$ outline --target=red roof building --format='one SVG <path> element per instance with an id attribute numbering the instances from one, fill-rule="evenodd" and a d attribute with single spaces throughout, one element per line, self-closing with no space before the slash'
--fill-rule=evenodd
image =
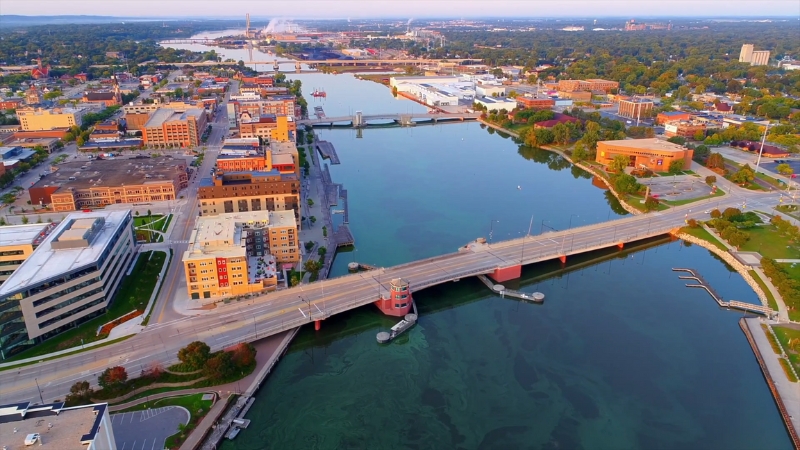
<path id="1" fill-rule="evenodd" d="M 549 129 L 560 123 L 577 122 L 580 120 L 576 118 L 565 114 L 555 114 L 554 119 L 535 123 L 533 128 L 544 128 Z"/>

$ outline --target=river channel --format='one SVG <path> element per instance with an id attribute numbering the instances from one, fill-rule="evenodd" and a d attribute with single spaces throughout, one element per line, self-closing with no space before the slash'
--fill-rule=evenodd
<path id="1" fill-rule="evenodd" d="M 413 293 L 420 310 L 419 324 L 389 345 L 377 345 L 375 335 L 397 322 L 369 306 L 325 320 L 319 332 L 303 329 L 260 391 L 248 417 L 253 423 L 234 440 L 224 442 L 222 449 L 562 449 L 585 448 L 608 449 L 787 449 L 792 447 L 762 374 L 737 322 L 743 314 L 719 309 L 704 291 L 687 289 L 671 268 L 694 267 L 726 298 L 758 303 L 756 296 L 739 275 L 703 248 L 661 239 L 621 252 L 613 251 L 572 258 L 564 271 L 557 262 L 527 266 L 520 281 L 505 284 L 526 292 L 545 292 L 546 302 L 541 306 L 495 296 L 473 278 Z M 362 130 L 317 130 L 319 136 L 334 143 L 343 164 L 331 167 L 332 178 L 349 189 L 350 223 L 358 250 L 337 255 L 333 275 L 343 274 L 351 260 L 386 266 L 448 252 L 481 235 L 498 240 L 595 223 L 624 215 L 616 202 L 580 170 L 548 152 L 525 148 L 474 123 Z M 393 98 L 388 88 L 347 75 L 289 74 L 289 79 L 301 79 L 306 94 L 315 88 L 326 90 L 328 98 L 317 102 L 309 97 L 309 107 L 321 105 L 329 116 L 352 113 L 425 112 L 424 106 Z M 179 46 L 207 52 L 206 46 Z M 238 51 L 217 48 L 219 54 Z"/>

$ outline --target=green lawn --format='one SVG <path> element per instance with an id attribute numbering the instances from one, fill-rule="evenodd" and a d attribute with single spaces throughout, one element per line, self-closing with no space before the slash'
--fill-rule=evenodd
<path id="1" fill-rule="evenodd" d="M 137 217 L 134 218 L 134 227 L 136 231 L 137 240 L 148 242 L 163 242 L 163 236 L 157 233 L 154 233 L 147 230 L 153 230 L 162 232 L 166 231 L 172 219 L 172 214 L 165 215 L 153 215 Z"/>
<path id="2" fill-rule="evenodd" d="M 51 338 L 6 360 L 9 361 L 44 355 L 61 350 L 76 347 L 105 338 L 105 335 L 97 335 L 98 328 L 104 324 L 139 309 L 144 310 L 156 284 L 158 274 L 166 257 L 166 253 L 159 251 L 154 252 L 143 252 L 139 257 L 131 275 L 124 278 L 120 284 L 115 298 L 106 313 L 74 328 Z"/>
<path id="3" fill-rule="evenodd" d="M 800 329 L 789 328 L 777 326 L 773 326 L 773 329 L 789 359 L 796 371 L 800 371 Z"/>
<path id="4" fill-rule="evenodd" d="M 641 211 L 646 212 L 645 205 L 641 202 L 645 199 L 643 196 L 635 195 L 629 195 L 625 200 L 628 204 Z M 669 209 L 669 206 L 665 204 L 660 199 L 656 211 L 661 211 Z"/>
<path id="5" fill-rule="evenodd" d="M 716 189 L 718 190 L 713 194 L 696 198 L 672 201 L 668 200 L 659 200 L 663 203 L 673 206 L 678 206 L 687 204 L 710 198 L 717 197 L 725 195 L 725 192 L 720 189 Z"/>
<path id="6" fill-rule="evenodd" d="M 746 230 L 750 238 L 739 250 L 744 251 L 758 252 L 763 256 L 775 259 L 800 259 L 800 249 L 795 245 L 789 245 L 787 238 L 779 234 L 776 228 L 771 225 L 767 225 L 750 228 Z"/>
<path id="7" fill-rule="evenodd" d="M 198 393 L 155 400 L 151 403 L 138 405 L 118 412 L 118 413 L 146 410 L 144 409 L 171 406 L 181 406 L 186 408 L 193 416 L 197 411 L 204 410 L 206 413 L 210 408 L 213 402 L 209 400 L 201 400 L 204 394 Z"/>
<path id="8" fill-rule="evenodd" d="M 784 204 L 773 208 L 781 212 L 797 219 L 800 219 L 800 213 L 798 213 L 798 204 Z"/>
<path id="9" fill-rule="evenodd" d="M 684 227 L 680 230 L 685 233 L 706 241 L 711 243 L 721 250 L 726 252 L 728 251 L 727 247 L 714 236 L 702 227 L 693 228 L 691 227 Z"/>
<path id="10" fill-rule="evenodd" d="M 767 287 L 766 283 L 761 278 L 758 273 L 753 270 L 749 270 L 748 272 L 753 278 L 760 287 L 765 294 L 768 300 L 768 304 L 773 310 L 777 311 L 778 307 L 777 302 L 771 292 Z"/>

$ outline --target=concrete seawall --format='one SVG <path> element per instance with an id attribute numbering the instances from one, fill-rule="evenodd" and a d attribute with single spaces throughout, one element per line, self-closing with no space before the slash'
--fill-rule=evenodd
<path id="1" fill-rule="evenodd" d="M 794 422 L 800 418 L 795 419 L 792 414 L 788 411 L 784 398 L 788 401 L 796 401 L 796 395 L 792 396 L 790 392 L 782 392 L 781 384 L 775 382 L 770 372 L 770 370 L 762 355 L 761 350 L 753 335 L 752 324 L 760 324 L 756 319 L 747 319 L 743 318 L 739 320 L 739 326 L 743 331 L 752 349 L 766 381 L 772 394 L 785 425 L 789 434 L 795 450 L 800 450 L 800 436 L 798 436 L 797 428 Z M 764 333 L 760 329 L 754 332 Z M 779 376 L 785 376 L 782 372 Z M 770 352 L 772 348 L 767 348 Z"/>

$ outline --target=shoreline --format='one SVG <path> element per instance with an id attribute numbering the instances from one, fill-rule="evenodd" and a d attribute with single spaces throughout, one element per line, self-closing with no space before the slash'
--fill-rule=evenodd
<path id="1" fill-rule="evenodd" d="M 781 383 L 776 383 L 771 374 L 767 364 L 763 357 L 760 346 L 754 337 L 750 324 L 754 321 L 761 323 L 756 319 L 750 319 L 742 318 L 738 322 L 755 356 L 762 373 L 772 394 L 774 400 L 778 409 L 793 445 L 796 450 L 800 450 L 800 438 L 794 421 L 800 421 L 800 418 L 795 419 L 787 410 L 786 405 L 782 399 L 789 396 L 787 392 L 781 392 Z M 760 327 L 757 327 L 757 332 L 763 332 Z M 781 372 L 782 377 L 786 375 Z M 784 385 L 783 390 L 787 388 Z"/>

